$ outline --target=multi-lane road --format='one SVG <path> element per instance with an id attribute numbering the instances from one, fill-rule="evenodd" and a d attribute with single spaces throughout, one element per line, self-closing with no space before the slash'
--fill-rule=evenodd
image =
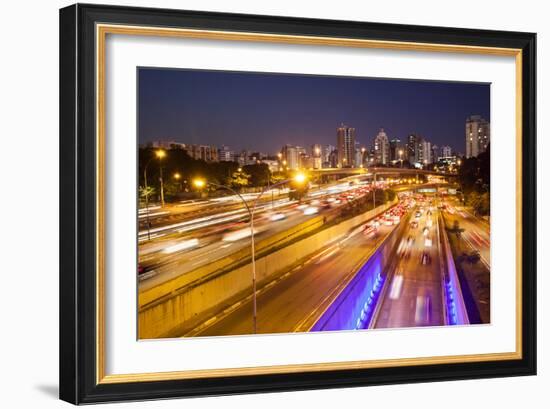
<path id="1" fill-rule="evenodd" d="M 444 324 L 444 307 L 442 290 L 441 253 L 439 238 L 441 233 L 438 221 L 438 208 L 433 204 L 425 203 L 418 206 L 413 212 L 412 220 L 406 228 L 398 248 L 398 256 L 388 272 L 389 284 L 381 301 L 380 308 L 373 322 L 372 328 L 391 328 L 425 326 L 435 326 Z"/>
<path id="2" fill-rule="evenodd" d="M 143 291 L 230 255 L 250 245 L 250 230 L 248 226 L 249 214 L 238 197 L 230 196 L 223 200 L 213 199 L 188 203 L 192 209 L 184 212 L 165 209 L 155 222 L 155 227 L 151 228 L 151 240 L 147 239 L 147 229 L 140 230 L 139 257 L 140 268 L 147 269 L 141 276 L 139 290 Z M 287 197 L 264 201 L 256 207 L 255 218 L 255 238 L 257 242 L 298 225 L 316 216 L 335 212 L 349 200 L 367 193 L 370 188 L 364 185 L 345 182 L 318 189 L 310 193 L 307 198 L 300 203 Z M 158 208 L 152 207 L 150 215 L 161 212 Z M 247 201 L 254 196 L 244 196 Z M 241 207 L 236 207 L 237 202 Z"/>
<path id="3" fill-rule="evenodd" d="M 407 202 L 408 216 L 393 224 L 383 222 L 374 230 L 372 220 L 350 229 L 347 233 L 314 252 L 298 265 L 270 279 L 259 287 L 256 296 L 257 308 L 256 333 L 272 333 L 308 331 L 344 287 L 348 284 L 377 248 L 396 229 L 397 223 L 407 223 L 399 232 L 391 261 L 384 271 L 386 279 L 368 328 L 395 328 L 446 325 L 444 274 L 446 260 L 442 259 L 441 238 L 446 233 L 440 218 L 442 205 L 459 219 L 465 241 L 480 253 L 481 261 L 488 266 L 490 258 L 489 225 L 450 201 L 443 201 L 437 196 L 405 193 L 401 200 Z M 227 257 L 250 245 L 249 215 L 238 197 L 227 197 L 222 200 L 210 199 L 182 203 L 185 211 L 151 207 L 149 217 L 159 217 L 151 233 L 156 234 L 151 240 L 143 239 L 146 229 L 140 229 L 139 263 L 155 266 L 141 277 L 139 290 L 144 291 L 217 260 Z M 285 195 L 258 203 L 255 221 L 255 238 L 258 243 L 271 235 L 286 231 L 313 217 L 341 212 L 345 204 L 367 194 L 371 188 L 369 184 L 346 182 L 327 187 L 321 187 L 300 202 L 290 200 Z M 205 317 L 184 330 L 181 336 L 243 335 L 253 333 L 253 300 L 251 292 L 240 299 L 231 301 L 219 311 Z"/>
<path id="4" fill-rule="evenodd" d="M 490 269 L 490 227 L 488 222 L 473 215 L 469 209 L 461 206 L 453 206 L 453 202 L 449 202 L 448 211 L 452 217 L 458 220 L 460 228 L 464 229 L 464 231 L 461 235 L 462 239 L 468 244 L 471 250 L 479 252 L 481 260 L 488 269 Z"/>

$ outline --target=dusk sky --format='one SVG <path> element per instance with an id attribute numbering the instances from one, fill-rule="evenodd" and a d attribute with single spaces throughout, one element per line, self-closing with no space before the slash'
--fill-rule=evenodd
<path id="1" fill-rule="evenodd" d="M 321 76 L 146 68 L 140 68 L 138 73 L 139 91 L 138 114 L 140 143 L 159 140 L 196 144 L 228 145 L 233 151 L 244 149 L 274 154 L 286 143 L 308 147 L 315 143 L 336 145 L 336 129 L 341 123 L 356 128 L 356 139 L 362 146 L 371 147 L 373 138 L 382 126 L 390 139 L 397 138 L 404 144 L 409 133 L 418 133 L 439 146 L 448 145 L 459 152 L 464 152 L 465 118 L 470 115 L 478 114 L 490 121 L 490 84 L 377 79 L 354 77 Z"/>

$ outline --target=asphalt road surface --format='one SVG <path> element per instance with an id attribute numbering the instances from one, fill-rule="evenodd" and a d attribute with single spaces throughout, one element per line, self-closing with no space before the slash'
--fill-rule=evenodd
<path id="1" fill-rule="evenodd" d="M 354 229 L 345 237 L 339 241 L 328 246 L 314 256 L 301 267 L 290 272 L 284 277 L 259 293 L 257 299 L 257 333 L 271 333 L 294 332 L 297 326 L 310 314 L 317 309 L 326 297 L 330 297 L 335 289 L 347 277 L 355 272 L 357 268 L 368 256 L 379 242 L 397 226 L 381 226 L 376 236 L 372 234 L 366 234 L 359 228 Z M 250 297 L 231 313 L 213 322 L 206 328 L 199 332 L 194 332 L 187 335 L 200 336 L 239 335 L 253 333 L 252 299 Z"/>
<path id="2" fill-rule="evenodd" d="M 394 269 L 390 274 L 391 280 L 382 300 L 380 309 L 374 321 L 373 328 L 397 328 L 423 326 L 435 326 L 444 325 L 444 317 L 442 293 L 442 277 L 440 269 L 438 231 L 438 209 L 433 205 L 432 215 L 428 215 L 427 205 L 419 218 L 414 217 L 417 209 L 413 210 L 411 221 L 417 221 L 418 227 L 412 228 L 410 223 L 404 232 L 398 259 Z M 429 260 L 426 264 L 422 263 L 422 254 L 429 254 Z M 431 240 L 431 246 L 426 246 L 426 240 Z M 424 228 L 428 229 L 425 236 Z"/>
<path id="3" fill-rule="evenodd" d="M 474 250 L 480 251 L 479 252 L 481 260 L 489 270 L 490 268 L 490 228 L 489 223 L 476 217 L 463 207 L 455 207 L 452 216 L 457 218 L 460 226 L 464 231 L 461 236 L 470 246 Z"/>

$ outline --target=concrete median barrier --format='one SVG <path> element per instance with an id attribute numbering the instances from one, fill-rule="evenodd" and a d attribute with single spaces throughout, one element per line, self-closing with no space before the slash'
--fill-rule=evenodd
<path id="1" fill-rule="evenodd" d="M 377 295 L 384 283 L 384 279 L 387 274 L 388 267 L 395 258 L 395 250 L 410 218 L 408 216 L 403 218 L 398 227 L 391 232 L 377 247 L 372 253 L 367 261 L 358 266 L 357 273 L 346 283 L 342 286 L 342 290 L 326 303 L 324 310 L 320 310 L 315 321 L 311 321 L 309 326 L 303 330 L 308 331 L 352 330 L 360 328 L 358 324 L 364 311 L 365 304 L 370 299 L 374 301 L 370 308 L 374 311 Z M 360 324 L 367 327 L 369 323 L 364 320 Z"/>

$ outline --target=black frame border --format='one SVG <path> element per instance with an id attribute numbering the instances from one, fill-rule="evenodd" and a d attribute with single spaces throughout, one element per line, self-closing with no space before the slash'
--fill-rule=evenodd
<path id="1" fill-rule="evenodd" d="M 60 10 L 60 292 L 60 398 L 73 404 L 199 396 L 302 390 L 527 375 L 536 375 L 536 87 L 536 34 L 530 33 L 373 23 L 160 9 L 77 4 Z M 145 382 L 96 384 L 96 154 L 95 27 L 96 23 L 103 23 L 296 35 L 302 35 L 490 47 L 515 48 L 522 50 L 522 194 L 522 359 L 513 360 L 294 373 Z"/>

